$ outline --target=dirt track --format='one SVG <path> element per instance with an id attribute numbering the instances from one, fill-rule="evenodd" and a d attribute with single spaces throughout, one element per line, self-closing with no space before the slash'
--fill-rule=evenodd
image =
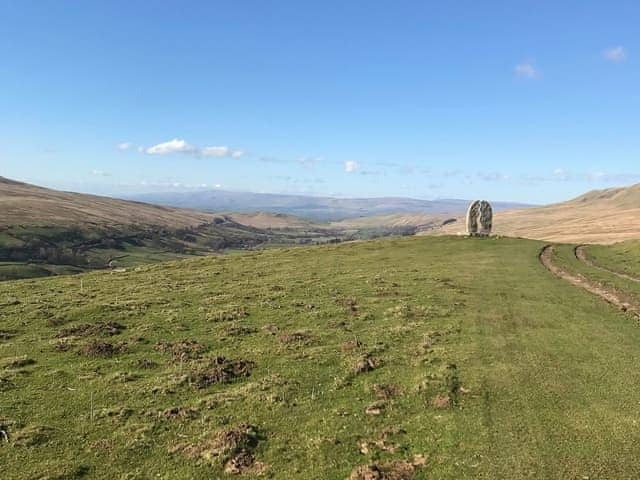
<path id="1" fill-rule="evenodd" d="M 599 265 L 594 262 L 589 256 L 586 249 L 586 245 L 581 245 L 574 248 L 574 253 L 577 259 L 590 266 L 597 269 L 610 273 L 619 277 L 625 279 L 636 282 L 640 282 L 640 278 L 635 276 L 615 271 Z"/>
<path id="2" fill-rule="evenodd" d="M 590 280 L 581 275 L 571 273 L 558 266 L 553 263 L 553 245 L 547 245 L 540 251 L 539 258 L 541 262 L 550 272 L 574 285 L 582 288 L 593 294 L 597 295 L 609 303 L 617 307 L 626 312 L 632 313 L 636 318 L 640 319 L 640 307 L 632 304 L 624 299 L 623 295 L 613 289 L 604 286 L 596 282 Z"/>

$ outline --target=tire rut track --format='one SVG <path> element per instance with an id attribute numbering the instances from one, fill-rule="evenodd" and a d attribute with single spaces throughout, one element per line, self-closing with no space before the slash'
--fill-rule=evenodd
<path id="1" fill-rule="evenodd" d="M 600 297 L 608 303 L 618 308 L 623 311 L 633 314 L 636 319 L 640 321 L 640 306 L 633 304 L 626 300 L 622 294 L 613 289 L 608 288 L 581 275 L 571 273 L 553 263 L 553 255 L 554 249 L 553 245 L 545 245 L 539 253 L 539 259 L 543 266 L 553 274 L 567 281 L 572 284 Z"/>
<path id="2" fill-rule="evenodd" d="M 585 245 L 579 245 L 574 248 L 574 254 L 576 258 L 580 261 L 593 268 L 595 268 L 617 276 L 621 278 L 635 282 L 640 282 L 640 277 L 635 276 L 616 271 L 602 266 L 594 262 L 589 256 Z"/>

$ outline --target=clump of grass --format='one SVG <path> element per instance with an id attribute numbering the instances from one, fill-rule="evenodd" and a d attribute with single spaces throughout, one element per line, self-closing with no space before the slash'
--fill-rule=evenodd
<path id="1" fill-rule="evenodd" d="M 359 349 L 364 347 L 365 346 L 363 342 L 362 342 L 357 339 L 353 339 L 342 343 L 339 348 L 344 352 Z"/>
<path id="2" fill-rule="evenodd" d="M 26 367 L 35 364 L 35 360 L 26 356 L 19 356 L 15 357 L 11 357 L 0 360 L 0 368 L 9 369 L 17 369 Z"/>
<path id="3" fill-rule="evenodd" d="M 195 339 L 187 339 L 176 342 L 160 342 L 155 345 L 155 350 L 165 353 L 171 353 L 174 362 L 183 362 L 187 360 L 191 360 L 201 358 L 202 354 L 206 351 L 206 347 Z"/>
<path id="4" fill-rule="evenodd" d="M 424 318 L 428 315 L 428 311 L 425 307 L 419 306 L 414 306 L 408 303 L 402 303 L 394 307 L 389 308 L 385 313 L 385 317 L 389 319 L 402 320 L 410 320 L 418 318 Z"/>
<path id="5" fill-rule="evenodd" d="M 52 438 L 54 430 L 47 426 L 30 426 L 17 431 L 13 434 L 11 441 L 14 447 L 31 447 L 41 445 L 48 442 Z"/>
<path id="6" fill-rule="evenodd" d="M 156 362 L 146 359 L 138 359 L 135 364 L 137 368 L 142 369 L 154 369 L 158 367 L 159 366 Z"/>
<path id="7" fill-rule="evenodd" d="M 220 310 L 209 312 L 207 314 L 207 320 L 217 322 L 234 321 L 248 316 L 249 314 L 246 308 L 243 306 L 234 305 Z"/>
<path id="8" fill-rule="evenodd" d="M 309 345 L 312 341 L 312 337 L 307 333 L 303 331 L 298 331 L 296 332 L 286 333 L 279 335 L 278 339 L 281 343 L 289 345 L 295 344 L 296 345 Z"/>

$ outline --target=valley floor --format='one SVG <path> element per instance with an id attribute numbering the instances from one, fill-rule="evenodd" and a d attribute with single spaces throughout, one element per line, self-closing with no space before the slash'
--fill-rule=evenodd
<path id="1" fill-rule="evenodd" d="M 637 449 L 640 444 L 640 328 L 632 316 L 547 271 L 538 258 L 542 242 L 503 238 L 411 237 L 327 246 L 267 250 L 232 256 L 207 257 L 141 267 L 124 273 L 96 272 L 76 276 L 4 282 L 0 294 L 0 462 L 3 478 L 157 478 L 176 479 L 235 478 L 240 475 L 282 479 L 401 479 L 640 478 Z M 553 261 L 564 269 L 625 293 L 630 302 L 640 298 L 640 284 L 579 261 L 568 244 L 555 247 Z M 612 270 L 620 269 L 623 247 L 588 247 L 587 254 Z"/>

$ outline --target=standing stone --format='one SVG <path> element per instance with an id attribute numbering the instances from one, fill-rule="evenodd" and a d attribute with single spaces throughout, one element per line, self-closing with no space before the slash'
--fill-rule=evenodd
<path id="1" fill-rule="evenodd" d="M 469 206 L 466 217 L 466 224 L 467 234 L 470 236 L 489 236 L 492 229 L 492 220 L 493 214 L 491 205 L 485 200 L 476 200 Z"/>
<path id="2" fill-rule="evenodd" d="M 479 229 L 478 234 L 482 236 L 488 236 L 491 234 L 492 226 L 492 221 L 493 215 L 492 208 L 489 202 L 483 199 L 480 203 L 480 208 Z"/>
<path id="3" fill-rule="evenodd" d="M 466 216 L 466 230 L 468 235 L 473 236 L 477 234 L 478 230 L 478 220 L 480 209 L 480 201 L 476 200 L 477 201 L 472 202 L 468 209 Z"/>

